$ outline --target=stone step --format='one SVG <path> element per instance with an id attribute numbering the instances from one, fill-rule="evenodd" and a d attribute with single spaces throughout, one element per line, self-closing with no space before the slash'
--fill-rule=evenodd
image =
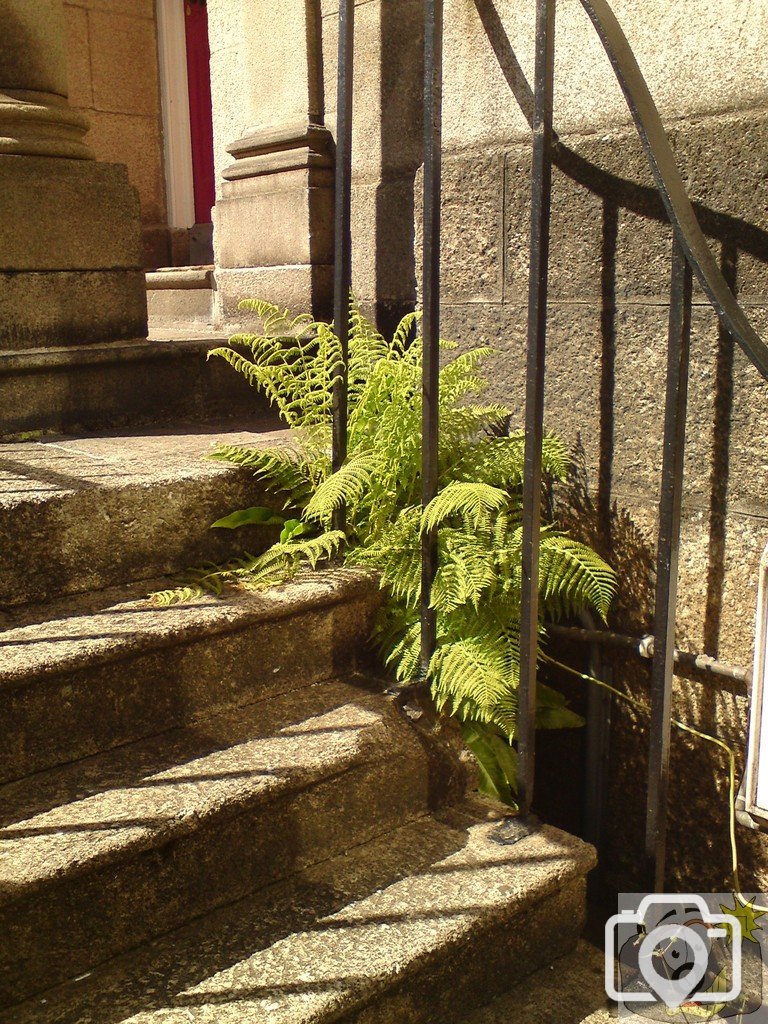
<path id="1" fill-rule="evenodd" d="M 59 595 L 97 590 L 114 585 L 176 572 L 208 560 L 219 561 L 254 545 L 263 547 L 277 535 L 256 526 L 238 531 L 210 530 L 211 522 L 235 509 L 264 503 L 264 494 L 249 471 L 203 458 L 219 441 L 255 445 L 287 442 L 288 431 L 268 431 L 274 421 L 256 418 L 239 430 L 178 427 L 161 433 L 65 438 L 0 444 L 0 607 L 48 601 Z"/>
<path id="2" fill-rule="evenodd" d="M 36 431 L 63 431 L 71 433 L 129 427 L 173 424 L 184 420 L 204 423 L 267 411 L 264 403 L 248 384 L 221 360 L 207 360 L 208 351 L 224 342 L 225 338 L 194 322 L 155 331 L 152 337 L 74 345 L 63 336 L 60 345 L 22 350 L 0 351 L 0 438 Z"/>
<path id="3" fill-rule="evenodd" d="M 585 875 L 595 862 L 591 848 L 553 828 L 487 820 L 499 807 L 476 800 L 460 807 L 424 816 L 303 871 L 289 879 L 217 911 L 4 1013 L 1 1024 L 264 1024 L 436 1024 L 458 1024 L 474 1009 L 574 947 L 583 924 Z"/>
<path id="4" fill-rule="evenodd" d="M 159 607 L 146 600 L 126 600 L 130 592 L 67 598 L 41 609 L 42 622 L 28 609 L 19 610 L 0 637 L 0 781 L 15 779 L 187 723 L 228 705 L 246 704 L 268 695 L 282 693 L 356 669 L 366 657 L 366 644 L 380 596 L 376 580 L 359 572 L 339 570 L 312 574 L 291 584 L 265 593 L 234 593 L 218 598 L 208 597 L 170 607 Z"/>
<path id="5" fill-rule="evenodd" d="M 212 266 L 165 268 L 145 274 L 146 279 L 150 335 L 184 324 L 188 326 L 202 326 L 212 330 L 215 280 Z"/>
<path id="6" fill-rule="evenodd" d="M 369 690 L 360 682 L 328 682 L 201 720 L 195 727 L 178 730 L 0 788 L 0 1005 L 9 1005 L 202 914 L 372 838 L 425 811 L 438 796 L 430 793 L 425 749 L 409 722 L 392 701 Z"/>
<path id="7" fill-rule="evenodd" d="M 604 951 L 582 940 L 575 949 L 560 959 L 540 969 L 510 991 L 467 1017 L 461 1024 L 506 1024 L 518 1020 L 533 1024 L 610 1024 L 616 1020 L 616 1007 L 609 1007 L 605 989 Z"/>

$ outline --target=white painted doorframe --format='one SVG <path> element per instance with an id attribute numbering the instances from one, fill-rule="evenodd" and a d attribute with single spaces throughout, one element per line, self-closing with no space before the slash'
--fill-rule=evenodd
<path id="1" fill-rule="evenodd" d="M 165 175 L 169 225 L 173 228 L 192 228 L 195 223 L 194 187 L 187 66 L 184 0 L 156 0 L 161 101 L 164 143 Z"/>

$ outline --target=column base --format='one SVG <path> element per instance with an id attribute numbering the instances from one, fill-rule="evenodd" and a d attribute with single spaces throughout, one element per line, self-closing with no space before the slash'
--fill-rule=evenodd
<path id="1" fill-rule="evenodd" d="M 237 308 L 241 300 L 251 298 L 264 299 L 296 314 L 308 312 L 319 319 L 329 320 L 332 316 L 333 264 L 323 264 L 231 269 L 216 269 L 214 324 L 217 330 L 233 333 L 247 329 L 256 322 L 255 316 Z"/>
<path id="2" fill-rule="evenodd" d="M 126 167 L 79 160 L 17 155 L 0 157 L 0 351 L 142 337 L 146 335 L 147 311 L 140 247 L 140 214 L 137 194 L 128 181 Z"/>
<path id="3" fill-rule="evenodd" d="M 94 160 L 93 150 L 83 141 L 90 125 L 86 116 L 70 107 L 64 102 L 54 102 L 32 101 L 3 93 L 0 97 L 0 155 L 21 155 L 44 156 L 85 160 Z"/>

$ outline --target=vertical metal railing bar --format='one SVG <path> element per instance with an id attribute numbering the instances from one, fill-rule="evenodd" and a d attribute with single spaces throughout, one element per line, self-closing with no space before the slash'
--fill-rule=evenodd
<path id="1" fill-rule="evenodd" d="M 436 496 L 438 489 L 439 385 L 441 185 L 442 171 L 442 114 L 443 0 L 425 0 L 424 103 L 424 176 L 422 326 L 423 352 L 422 401 L 422 502 L 424 507 Z M 436 530 L 423 534 L 420 606 L 421 622 L 421 672 L 426 675 L 436 644 L 437 628 L 436 613 L 431 607 L 431 591 L 438 564 L 438 540 Z"/>
<path id="2" fill-rule="evenodd" d="M 549 248 L 551 203 L 555 33 L 555 0 L 537 0 L 536 33 L 535 104 L 533 131 L 532 201 L 525 432 L 525 471 L 524 475 L 522 581 L 520 632 L 520 678 L 518 696 L 518 752 L 519 756 L 518 797 L 521 813 L 526 814 L 530 809 L 534 785 L 537 656 L 539 593 L 538 584 L 541 511 L 542 457 Z"/>
<path id="3" fill-rule="evenodd" d="M 332 432 L 332 468 L 335 473 L 343 465 L 347 455 L 349 303 L 351 284 L 352 260 L 351 218 L 353 84 L 354 52 L 354 0 L 340 0 L 339 17 L 336 158 L 335 166 L 334 277 L 333 318 L 335 331 L 341 346 L 340 363 L 336 370 L 332 398 L 333 421 Z M 333 528 L 344 531 L 346 523 L 346 510 L 342 506 L 334 514 Z"/>
<path id="4" fill-rule="evenodd" d="M 679 546 L 684 464 L 689 367 L 692 299 L 692 269 L 676 236 L 673 248 L 662 472 L 658 544 L 654 634 L 654 654 L 651 679 L 651 711 L 646 839 L 646 853 L 649 885 L 656 891 L 663 891 L 665 875 L 669 768 Z"/>
<path id="5" fill-rule="evenodd" d="M 587 702 L 586 767 L 584 783 L 584 812 L 582 837 L 598 850 L 598 866 L 588 877 L 588 892 L 597 897 L 602 889 L 602 854 L 604 846 L 604 831 L 610 751 L 611 724 L 613 700 L 611 693 L 602 687 L 592 686 L 588 689 Z M 601 680 L 610 686 L 613 682 L 612 666 L 604 661 L 599 643 L 593 640 L 590 644 L 588 673 L 595 678 Z M 582 625 L 592 632 L 599 634 L 596 621 L 591 613 L 584 611 L 580 617 Z"/>

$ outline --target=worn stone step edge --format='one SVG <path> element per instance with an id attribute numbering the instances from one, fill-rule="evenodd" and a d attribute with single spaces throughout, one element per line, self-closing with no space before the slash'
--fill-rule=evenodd
<path id="1" fill-rule="evenodd" d="M 342 850 L 346 842 L 368 839 L 427 809 L 432 795 L 424 748 L 410 725 L 388 700 L 341 682 L 322 686 L 201 723 L 200 729 L 171 734 L 0 790 L 0 801 L 7 824 L 0 832 L 0 1000 L 18 999 L 50 983 L 51 976 L 66 977 L 212 909 Z"/>
<path id="2" fill-rule="evenodd" d="M 107 628 L 111 611 L 70 621 L 50 622 L 0 635 L 0 645 L 12 644 L 13 656 L 7 655 L 0 676 L 0 781 L 8 781 L 196 721 L 219 708 L 250 703 L 273 694 L 284 693 L 364 667 L 370 658 L 369 639 L 381 594 L 373 577 L 341 569 L 317 573 L 263 594 L 235 594 L 221 599 L 209 598 L 183 607 L 156 609 L 144 602 L 117 605 L 119 627 Z M 144 625 L 132 626 L 133 609 Z"/>
<path id="3" fill-rule="evenodd" d="M 200 325 L 200 329 L 213 333 L 214 293 L 211 287 L 186 286 L 180 287 L 164 284 L 147 291 L 150 336 L 156 338 L 162 332 L 171 332 L 183 324 L 188 332 L 193 332 L 196 325 Z"/>
<path id="4" fill-rule="evenodd" d="M 291 443 L 287 431 L 256 432 L 223 430 L 219 434 L 193 431 L 181 436 L 159 435 L 49 440 L 0 446 L 0 535 L 5 539 L 0 551 L 0 605 L 7 607 L 46 602 L 62 594 L 79 593 L 177 572 L 207 562 L 222 562 L 247 550 L 258 552 L 278 538 L 277 528 L 248 527 L 243 530 L 211 530 L 211 523 L 235 509 L 270 502 L 263 487 L 247 469 L 203 458 L 216 442 L 271 446 Z"/>
<path id="5" fill-rule="evenodd" d="M 582 939 L 575 949 L 562 958 L 542 968 L 496 1000 L 467 1017 L 461 1024 L 507 1024 L 518 1019 L 529 1024 L 549 1024 L 567 1021 L 571 1024 L 609 1024 L 616 1019 L 616 1008 L 609 1005 L 605 990 L 605 953 Z"/>
<path id="6" fill-rule="evenodd" d="M 145 276 L 147 291 L 160 290 L 212 290 L 215 280 L 214 267 L 210 265 L 204 266 L 169 267 L 147 272 Z"/>
<path id="7" fill-rule="evenodd" d="M 11 439 L 18 434 L 42 430 L 77 432 L 161 424 L 171 426 L 183 419 L 200 424 L 224 419 L 247 418 L 259 404 L 258 397 L 250 385 L 221 361 L 219 366 L 206 358 L 209 350 L 224 341 L 201 324 L 181 324 L 169 330 L 154 330 L 150 341 L 74 346 L 0 354 L 0 437 Z"/>
<path id="8" fill-rule="evenodd" d="M 243 801 L 278 799 L 286 791 L 306 786 L 329 772 L 339 774 L 363 749 L 362 741 L 377 737 L 376 728 L 382 719 L 373 709 L 379 705 L 390 716 L 389 702 L 344 682 L 328 681 L 291 693 L 249 704 L 202 719 L 194 728 L 180 728 L 0 787 L 0 907 L 34 893 L 41 887 L 166 842 L 197 827 L 209 815 L 236 811 Z"/>
<path id="9" fill-rule="evenodd" d="M 202 595 L 166 607 L 150 597 L 116 602 L 98 610 L 77 611 L 68 617 L 47 620 L 0 631 L 0 691 L 36 684 L 45 677 L 71 673 L 86 664 L 94 666 L 113 661 L 123 661 L 133 655 L 149 650 L 184 644 L 208 636 L 236 631 L 267 622 L 276 622 L 311 609 L 328 608 L 357 600 L 375 600 L 379 595 L 378 580 L 374 574 L 356 569 L 339 569 L 303 573 L 292 582 L 260 592 L 230 589 L 220 596 Z M 156 581 L 157 588 L 173 586 L 173 580 Z"/>
<path id="10" fill-rule="evenodd" d="M 458 1022 L 481 1003 L 492 999 L 534 970 L 568 952 L 578 940 L 584 917 L 584 877 L 594 864 L 594 851 L 582 842 L 544 825 L 510 843 L 511 829 L 503 822 L 487 820 L 489 811 L 498 817 L 498 806 L 477 799 L 455 813 L 426 816 L 317 865 L 280 884 L 231 905 L 12 1010 L 0 1018 L 3 1024 L 169 1024 L 214 1020 L 222 1024 L 322 1024 L 341 1021 L 362 1024 L 427 1024 L 435 1021 Z"/>

